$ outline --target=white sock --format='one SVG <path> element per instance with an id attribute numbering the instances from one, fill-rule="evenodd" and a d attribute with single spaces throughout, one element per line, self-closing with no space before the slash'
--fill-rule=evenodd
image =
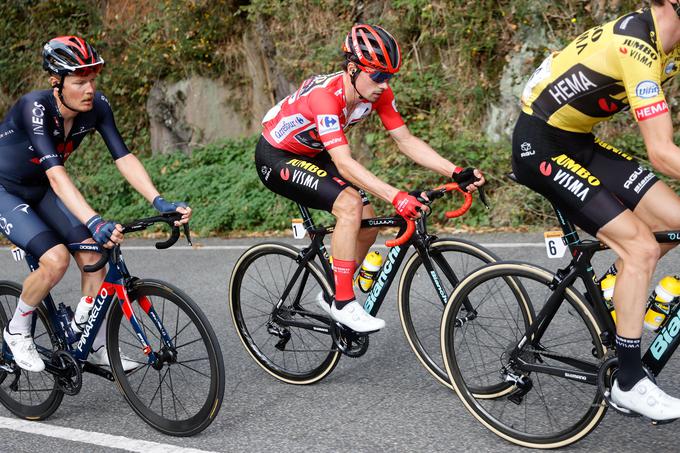
<path id="1" fill-rule="evenodd" d="M 8 330 L 12 333 L 29 333 L 30 331 L 32 319 L 32 314 L 36 307 L 28 305 L 20 297 L 13 316 L 8 325 Z"/>
<path id="2" fill-rule="evenodd" d="M 93 342 L 92 349 L 94 351 L 99 350 L 106 342 L 106 330 L 107 318 L 105 317 L 98 332 Z"/>

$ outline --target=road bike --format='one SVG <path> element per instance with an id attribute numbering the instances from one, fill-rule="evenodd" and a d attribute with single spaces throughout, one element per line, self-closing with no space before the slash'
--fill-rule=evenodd
<path id="1" fill-rule="evenodd" d="M 45 370 L 38 373 L 25 371 L 15 363 L 8 347 L 4 342 L 0 359 L 0 401 L 6 408 L 19 417 L 31 420 L 44 420 L 56 411 L 65 395 L 77 395 L 82 388 L 82 372 L 89 372 L 114 382 L 134 411 L 152 427 L 166 434 L 178 436 L 189 436 L 202 431 L 214 420 L 222 404 L 225 383 L 223 359 L 215 334 L 206 317 L 196 303 L 182 291 L 171 284 L 159 280 L 134 278 L 127 269 L 119 244 L 108 250 L 91 243 L 68 244 L 69 251 L 99 252 L 101 256 L 96 264 L 83 267 L 86 272 L 93 272 L 108 264 L 108 271 L 93 303 L 93 308 L 81 335 L 76 335 L 70 327 L 71 311 L 61 302 L 58 307 L 49 293 L 32 314 L 31 330 L 37 349 L 45 364 Z M 159 222 L 172 226 L 172 233 L 168 241 L 155 243 L 158 249 L 168 248 L 178 240 L 181 231 L 173 223 L 182 216 L 176 212 L 134 221 L 123 226 L 123 233 L 143 230 Z M 0 281 L 0 327 L 4 329 L 15 310 L 22 288 L 15 282 Z M 87 361 L 94 339 L 106 320 L 106 343 L 110 367 L 97 366 Z M 31 271 L 38 269 L 39 261 L 30 255 L 25 257 Z M 126 372 L 121 364 L 123 359 L 136 363 L 137 367 Z M 190 243 L 188 224 L 183 230 Z"/>
<path id="2" fill-rule="evenodd" d="M 567 266 L 554 272 L 529 263 L 513 261 L 501 261 L 483 266 L 464 278 L 452 293 L 443 316 L 440 335 L 442 353 L 447 372 L 454 389 L 468 410 L 492 432 L 513 443 L 534 448 L 556 448 L 572 444 L 593 431 L 610 407 L 626 415 L 638 415 L 611 402 L 610 391 L 618 369 L 615 347 L 615 322 L 606 306 L 591 263 L 592 255 L 608 247 L 599 241 L 580 239 L 572 223 L 553 205 L 563 234 L 563 240 L 573 258 Z M 661 326 L 642 360 L 649 377 L 654 381 L 680 343 L 680 304 L 676 301 L 670 314 Z M 661 243 L 680 242 L 680 231 L 655 232 L 656 240 Z M 575 286 L 581 280 L 585 293 Z"/>
<path id="3" fill-rule="evenodd" d="M 342 355 L 358 358 L 368 350 L 369 334 L 355 332 L 331 319 L 318 305 L 317 299 L 321 292 L 326 301 L 332 300 L 334 293 L 334 281 L 328 253 L 323 242 L 326 235 L 333 232 L 334 227 L 316 227 L 307 208 L 298 204 L 311 243 L 301 250 L 282 242 L 267 242 L 250 247 L 238 260 L 232 273 L 229 286 L 229 304 L 233 322 L 244 346 L 253 359 L 266 371 L 279 380 L 293 384 L 309 384 L 320 381 L 333 370 Z M 377 314 L 402 263 L 406 260 L 399 282 L 398 301 L 401 323 L 408 342 L 423 365 L 442 384 L 449 386 L 440 355 L 438 331 L 444 307 L 453 288 L 463 276 L 481 265 L 498 259 L 494 254 L 475 243 L 455 238 L 440 238 L 427 232 L 428 213 L 423 213 L 422 217 L 414 222 L 399 216 L 370 218 L 362 220 L 361 228 L 399 227 L 398 239 L 387 241 L 389 249 L 364 303 L 364 309 L 372 315 Z M 472 202 L 472 196 L 451 183 L 427 192 L 428 204 L 452 191 L 459 191 L 466 199 L 458 210 L 445 213 L 448 218 L 458 217 L 468 210 Z M 415 248 L 415 253 L 405 259 L 411 247 Z"/>

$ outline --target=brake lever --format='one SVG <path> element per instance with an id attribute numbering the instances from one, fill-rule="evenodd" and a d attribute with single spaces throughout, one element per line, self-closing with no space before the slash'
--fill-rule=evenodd
<path id="1" fill-rule="evenodd" d="M 490 205 L 489 205 L 485 194 L 485 190 L 483 186 L 481 186 L 478 188 L 479 194 L 479 198 L 486 208 L 488 210 L 490 209 Z"/>
<path id="2" fill-rule="evenodd" d="M 190 231 L 188 222 L 187 223 L 183 225 L 183 230 L 186 238 L 189 244 L 189 245 L 193 246 L 191 239 Z"/>

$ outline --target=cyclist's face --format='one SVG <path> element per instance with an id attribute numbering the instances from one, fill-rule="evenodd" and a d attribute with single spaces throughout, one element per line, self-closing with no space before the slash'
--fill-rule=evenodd
<path id="1" fill-rule="evenodd" d="M 96 89 L 96 81 L 97 73 L 84 76 L 70 75 L 65 78 L 63 92 L 64 98 L 69 105 L 81 111 L 90 111 L 93 107 L 94 93 Z"/>
<path id="2" fill-rule="evenodd" d="M 96 88 L 96 80 L 97 74 L 92 73 L 90 74 L 81 76 L 77 75 L 69 75 L 65 77 L 62 94 L 67 105 L 79 111 L 84 112 L 91 110 L 93 107 L 93 101 Z M 59 79 L 55 77 L 51 77 L 51 82 L 53 86 L 58 85 Z"/>

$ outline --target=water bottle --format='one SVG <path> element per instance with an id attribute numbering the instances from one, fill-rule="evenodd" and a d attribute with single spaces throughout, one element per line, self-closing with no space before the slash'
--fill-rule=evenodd
<path id="1" fill-rule="evenodd" d="M 355 281 L 361 291 L 365 293 L 369 292 L 374 282 L 375 277 L 382 264 L 382 257 L 376 250 L 367 255 L 363 262 Z"/>
<path id="2" fill-rule="evenodd" d="M 77 339 L 76 335 L 71 328 L 71 323 L 73 316 L 73 312 L 71 308 L 63 304 L 63 302 L 59 304 L 56 315 L 59 323 L 64 333 L 65 339 L 69 344 L 75 342 Z"/>
<path id="3" fill-rule="evenodd" d="M 650 296 L 647 304 L 648 308 L 644 320 L 644 327 L 648 330 L 656 332 L 662 324 L 670 312 L 670 305 L 672 301 L 680 295 L 680 278 L 677 276 L 665 276 L 659 282 L 655 289 Z"/>
<path id="4" fill-rule="evenodd" d="M 71 327 L 73 331 L 77 334 L 81 333 L 88 320 L 91 311 L 93 307 L 93 298 L 89 296 L 85 296 L 80 299 L 76 309 L 75 313 L 71 322 Z"/>
<path id="5" fill-rule="evenodd" d="M 600 285 L 605 304 L 609 311 L 613 319 L 614 323 L 616 323 L 616 314 L 614 305 L 612 300 L 613 296 L 616 279 L 616 274 L 607 273 L 604 278 L 600 281 Z"/>

